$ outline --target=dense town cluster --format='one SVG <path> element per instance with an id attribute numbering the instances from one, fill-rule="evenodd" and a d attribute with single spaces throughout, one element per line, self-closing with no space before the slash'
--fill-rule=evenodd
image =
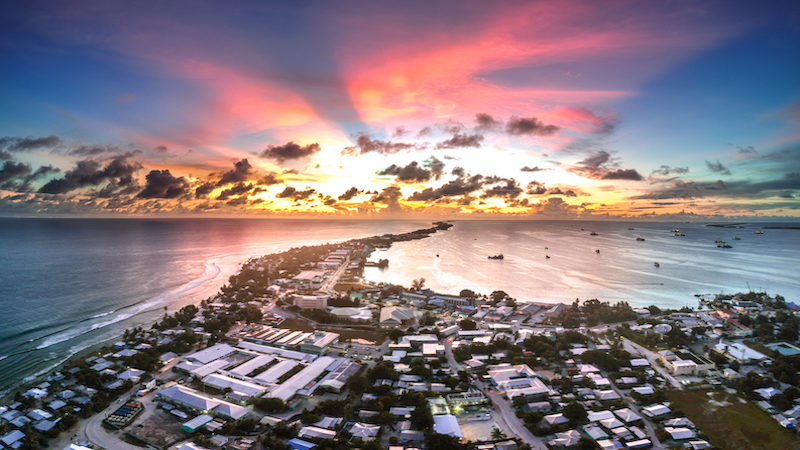
<path id="1" fill-rule="evenodd" d="M 791 448 L 799 443 L 794 431 L 800 416 L 800 353 L 796 308 L 779 296 L 754 293 L 700 297 L 699 308 L 665 312 L 654 306 L 642 309 L 592 300 L 556 305 L 517 301 L 501 290 L 484 295 L 467 290 L 448 295 L 425 289 L 425 279 L 406 287 L 373 284 L 363 281 L 364 266 L 387 264 L 370 260 L 374 250 L 399 240 L 418 239 L 448 227 L 438 223 L 433 229 L 298 249 L 250 260 L 215 297 L 165 316 L 150 329 L 130 329 L 119 341 L 72 362 L 0 407 L 0 447 L 23 449 L 55 444 L 70 450 L 127 448 L 321 450 L 441 450 L 737 448 L 732 443 L 757 437 L 764 448 Z M 746 416 L 752 436 L 743 435 L 733 416 Z"/>

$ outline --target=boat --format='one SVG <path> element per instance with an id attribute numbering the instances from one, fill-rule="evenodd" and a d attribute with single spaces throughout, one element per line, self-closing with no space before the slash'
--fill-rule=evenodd
<path id="1" fill-rule="evenodd" d="M 600 252 L 599 248 L 598 250 L 597 248 L 596 253 L 599 254 Z"/>
<path id="2" fill-rule="evenodd" d="M 498 254 L 500 255 L 488 256 L 488 259 L 497 260 L 503 260 L 504 258 L 503 254 Z"/>
<path id="3" fill-rule="evenodd" d="M 719 238 L 717 238 L 715 242 L 717 244 L 723 244 L 726 242 L 724 241 Z"/>
<path id="4" fill-rule="evenodd" d="M 599 234 L 595 232 L 591 232 L 590 235 L 595 236 Z"/>
<path id="5" fill-rule="evenodd" d="M 439 254 L 436 254 L 437 259 L 439 256 Z"/>
<path id="6" fill-rule="evenodd" d="M 634 230 L 634 228 L 630 227 L 628 227 L 628 230 Z"/>
<path id="7" fill-rule="evenodd" d="M 681 232 L 678 232 L 674 233 L 674 236 L 685 236 L 685 234 Z"/>
<path id="8" fill-rule="evenodd" d="M 759 234 L 763 235 L 764 234 L 763 231 L 757 230 L 759 231 L 755 231 L 754 234 Z"/>
<path id="9" fill-rule="evenodd" d="M 546 255 L 546 259 L 550 259 L 550 256 L 548 255 Z"/>
<path id="10" fill-rule="evenodd" d="M 734 235 L 733 240 L 740 240 L 742 239 L 737 236 L 735 236 Z"/>
<path id="11" fill-rule="evenodd" d="M 732 248 L 732 246 L 723 242 L 723 243 L 717 245 L 718 248 Z"/>
<path id="12" fill-rule="evenodd" d="M 645 241 L 645 239 L 641 237 L 637 237 L 636 240 L 639 241 Z"/>
<path id="13" fill-rule="evenodd" d="M 656 267 L 660 267 L 660 264 L 657 262 L 655 262 L 654 265 Z"/>
<path id="14" fill-rule="evenodd" d="M 679 229 L 673 229 L 669 231 L 673 233 L 678 233 L 679 231 Z"/>

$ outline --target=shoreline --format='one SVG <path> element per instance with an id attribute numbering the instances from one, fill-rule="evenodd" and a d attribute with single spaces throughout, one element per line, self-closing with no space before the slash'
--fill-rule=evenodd
<path id="1" fill-rule="evenodd" d="M 0 396 L 0 402 L 12 401 L 17 392 L 21 393 L 44 382 L 55 373 L 60 372 L 71 362 L 77 359 L 83 358 L 113 343 L 122 337 L 124 333 L 120 333 L 101 341 L 90 345 L 76 352 L 60 362 L 55 364 L 50 368 L 44 369 L 34 374 L 17 381 Z M 435 227 L 415 230 L 409 232 L 396 234 L 387 234 L 380 236 L 372 236 L 361 238 L 354 238 L 330 244 L 340 246 L 348 243 L 363 242 L 371 242 L 390 246 L 395 242 L 399 242 L 425 238 L 439 230 L 438 226 L 444 226 L 446 222 L 434 222 Z M 219 295 L 222 287 L 234 277 L 241 273 L 248 263 L 259 258 L 273 257 L 287 253 L 296 249 L 291 247 L 290 249 L 266 254 L 247 255 L 236 264 L 228 279 L 223 281 L 221 285 L 214 291 L 210 298 Z M 166 299 L 186 292 L 185 288 L 198 280 L 194 279 L 181 286 L 177 292 L 171 292 L 163 296 Z M 198 306 L 201 301 L 184 303 L 172 313 L 178 311 L 182 307 L 190 305 Z M 215 276 L 206 281 L 211 281 L 223 274 L 224 270 L 220 269 Z M 146 328 L 142 325 L 144 329 L 150 329 L 159 320 L 157 319 Z M 171 311 L 166 304 L 163 309 L 165 314 Z M 299 249 L 313 247 L 313 245 L 297 247 Z M 206 267 L 210 264 L 215 265 L 212 261 L 206 263 Z M 130 305 L 125 308 L 135 306 L 136 305 Z M 450 223 L 448 228 L 453 227 Z M 203 282 L 197 286 L 202 286 Z"/>

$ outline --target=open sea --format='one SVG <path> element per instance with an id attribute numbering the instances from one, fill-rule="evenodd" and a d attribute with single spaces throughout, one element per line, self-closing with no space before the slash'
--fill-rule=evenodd
<path id="1" fill-rule="evenodd" d="M 71 356 L 91 346 L 118 338 L 125 329 L 137 326 L 148 327 L 166 313 L 212 296 L 247 259 L 296 247 L 427 228 L 430 221 L 359 220 L 215 219 L 27 219 L 0 219 L 0 391 L 6 391 L 51 370 Z M 564 221 L 456 221 L 454 228 L 423 240 L 395 243 L 391 249 L 374 252 L 372 259 L 390 259 L 388 269 L 366 268 L 366 279 L 409 285 L 413 279 L 426 278 L 425 287 L 456 295 L 463 288 L 486 294 L 502 289 L 521 301 L 564 302 L 594 298 L 610 302 L 627 301 L 633 306 L 657 305 L 663 307 L 697 306 L 695 295 L 755 290 L 784 295 L 788 301 L 800 302 L 800 230 L 765 228 L 763 236 L 752 233 L 766 225 L 791 226 L 796 224 L 741 224 L 742 228 L 713 228 L 700 224 Z M 731 249 L 716 248 L 717 237 L 729 242 Z M 668 230 L 678 228 L 687 235 L 677 238 Z M 503 253 L 504 260 L 487 260 L 487 256 Z"/>

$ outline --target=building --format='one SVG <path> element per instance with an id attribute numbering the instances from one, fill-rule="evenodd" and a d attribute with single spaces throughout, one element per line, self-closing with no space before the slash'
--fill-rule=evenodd
<path id="1" fill-rule="evenodd" d="M 494 385 L 500 390 L 504 391 L 507 398 L 512 399 L 520 395 L 535 398 L 544 398 L 549 395 L 550 390 L 539 378 L 535 377 L 535 372 L 526 365 L 522 364 L 513 366 L 509 364 L 501 364 L 489 366 L 488 375 Z"/>
<path id="2" fill-rule="evenodd" d="M 451 436 L 461 438 L 464 436 L 456 417 L 450 414 L 446 415 L 438 415 L 434 416 L 434 432 L 437 433 Z"/>
<path id="3" fill-rule="evenodd" d="M 395 306 L 383 307 L 380 312 L 379 325 L 380 329 L 394 329 L 412 322 L 416 319 L 413 310 L 407 308 Z"/>
<path id="4" fill-rule="evenodd" d="M 566 305 L 562 303 L 559 303 L 551 307 L 546 311 L 545 310 L 544 316 L 548 318 L 558 318 L 564 310 L 566 306 Z"/>
<path id="5" fill-rule="evenodd" d="M 770 359 L 767 356 L 740 343 L 728 343 L 721 341 L 714 348 L 715 351 L 723 355 L 728 359 L 737 361 L 741 364 L 753 364 Z"/>
<path id="6" fill-rule="evenodd" d="M 317 355 L 323 355 L 327 353 L 332 345 L 338 343 L 340 335 L 336 333 L 317 330 L 311 335 L 307 336 L 300 344 L 300 351 L 306 353 Z"/>
<path id="7" fill-rule="evenodd" d="M 249 411 L 248 409 L 204 395 L 193 389 L 179 385 L 175 385 L 161 392 L 156 396 L 162 400 L 194 413 L 205 414 L 209 414 L 222 417 L 227 420 L 238 420 L 247 415 Z"/>
<path id="8" fill-rule="evenodd" d="M 326 310 L 328 306 L 328 301 L 331 295 L 319 293 L 321 294 L 309 295 L 298 295 L 296 294 L 292 295 L 292 299 L 293 305 L 305 310 Z"/>
<path id="9" fill-rule="evenodd" d="M 311 271 L 302 271 L 296 276 L 292 279 L 292 283 L 297 286 L 302 288 L 311 289 L 316 289 L 320 288 L 325 279 L 325 275 L 326 275 L 324 271 L 313 270 Z"/>
<path id="10" fill-rule="evenodd" d="M 443 306 L 475 306 L 474 299 L 470 298 L 466 298 L 449 296 L 437 295 L 432 295 L 428 301 L 431 304 Z"/>

